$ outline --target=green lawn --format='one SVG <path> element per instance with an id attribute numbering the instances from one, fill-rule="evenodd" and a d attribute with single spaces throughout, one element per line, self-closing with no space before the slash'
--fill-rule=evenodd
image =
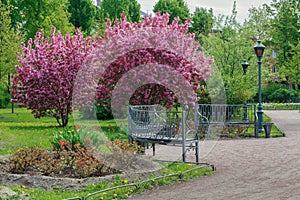
<path id="1" fill-rule="evenodd" d="M 265 103 L 267 104 L 263 104 L 263 109 L 266 110 L 300 110 L 300 104 L 298 103 Z"/>
<path id="2" fill-rule="evenodd" d="M 19 108 L 15 110 L 15 114 L 11 114 L 11 109 L 0 109 L 0 155 L 8 154 L 13 152 L 17 149 L 22 146 L 39 146 L 50 147 L 49 139 L 56 128 L 56 123 L 55 119 L 51 118 L 36 119 L 31 115 L 29 111 L 23 108 Z"/>
<path id="3" fill-rule="evenodd" d="M 57 127 L 58 125 L 55 119 L 48 117 L 44 117 L 39 119 L 35 119 L 28 109 L 22 108 L 15 108 L 15 114 L 11 114 L 11 109 L 0 109 L 0 155 L 4 155 L 12 153 L 22 146 L 40 146 L 50 148 L 51 146 L 49 141 L 53 134 L 62 128 Z M 99 121 L 95 120 L 87 120 L 83 123 L 88 126 L 96 126 L 101 127 L 102 132 L 106 132 L 109 139 L 120 138 L 126 138 L 126 133 L 118 129 L 114 120 Z M 74 121 L 72 117 L 70 119 L 69 126 L 72 127 L 74 126 Z"/>

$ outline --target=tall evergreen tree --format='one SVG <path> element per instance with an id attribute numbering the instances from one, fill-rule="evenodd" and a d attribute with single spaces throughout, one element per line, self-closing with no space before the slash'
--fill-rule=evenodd
<path id="1" fill-rule="evenodd" d="M 116 19 L 120 19 L 121 18 L 121 14 L 124 13 L 126 14 L 127 18 L 130 22 L 138 22 L 141 18 L 140 4 L 135 0 L 102 0 L 100 6 L 100 12 L 98 12 L 99 18 L 101 18 L 104 22 L 106 18 L 110 18 L 110 20 L 114 22 Z"/>
<path id="2" fill-rule="evenodd" d="M 179 17 L 180 19 L 180 23 L 184 23 L 186 20 L 190 18 L 190 13 L 187 4 L 182 0 L 159 0 L 154 6 L 153 12 L 160 12 L 161 14 L 165 13 L 169 13 L 170 15 L 169 23 L 170 22 L 172 22 L 175 17 Z"/>
<path id="3" fill-rule="evenodd" d="M 77 28 L 81 28 L 83 32 L 89 33 L 91 30 L 94 18 L 95 18 L 96 12 L 96 8 L 93 4 L 92 0 L 69 0 L 70 3 L 69 6 L 68 10 L 71 14 L 70 22 Z"/>
<path id="4" fill-rule="evenodd" d="M 208 9 L 196 7 L 196 9 L 192 16 L 191 26 L 189 29 L 190 32 L 195 33 L 196 37 L 197 40 L 201 40 L 201 36 L 203 35 L 207 36 L 211 31 L 213 27 L 214 21 L 213 11 L 212 9 L 206 10 Z"/>

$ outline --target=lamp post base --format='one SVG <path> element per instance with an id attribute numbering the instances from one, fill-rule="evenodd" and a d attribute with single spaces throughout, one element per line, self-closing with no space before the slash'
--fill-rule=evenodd
<path id="1" fill-rule="evenodd" d="M 258 131 L 259 133 L 264 132 L 263 125 L 262 127 L 263 117 L 262 104 L 259 104 L 258 107 L 257 115 L 258 117 Z"/>

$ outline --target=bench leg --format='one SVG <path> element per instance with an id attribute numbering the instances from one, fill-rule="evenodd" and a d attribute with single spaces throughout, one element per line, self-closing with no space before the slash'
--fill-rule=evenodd
<path id="1" fill-rule="evenodd" d="M 196 147 L 195 145 L 196 150 L 195 148 L 196 163 L 199 163 L 199 143 L 198 141 L 195 143 Z"/>
<path id="2" fill-rule="evenodd" d="M 128 137 L 128 143 L 133 143 L 133 139 L 129 134 Z"/>
<path id="3" fill-rule="evenodd" d="M 255 127 L 254 130 L 255 138 L 258 138 L 258 134 L 259 130 L 258 132 L 258 126 L 256 122 L 254 126 Z"/>
<path id="4" fill-rule="evenodd" d="M 155 143 L 152 143 L 153 152 L 153 156 L 155 156 Z"/>

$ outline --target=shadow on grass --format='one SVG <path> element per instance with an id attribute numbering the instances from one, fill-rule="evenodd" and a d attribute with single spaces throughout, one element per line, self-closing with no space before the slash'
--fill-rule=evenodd
<path id="1" fill-rule="evenodd" d="M 43 130 L 47 130 L 51 129 L 55 131 L 55 130 L 59 130 L 60 128 L 61 127 L 51 126 L 42 126 L 44 125 L 38 126 L 40 125 L 35 126 L 29 125 L 18 125 L 14 122 L 14 124 L 16 124 L 15 126 L 8 125 L 7 127 L 10 129 L 17 129 L 26 131 L 27 130 L 32 130 L 36 131 Z"/>

